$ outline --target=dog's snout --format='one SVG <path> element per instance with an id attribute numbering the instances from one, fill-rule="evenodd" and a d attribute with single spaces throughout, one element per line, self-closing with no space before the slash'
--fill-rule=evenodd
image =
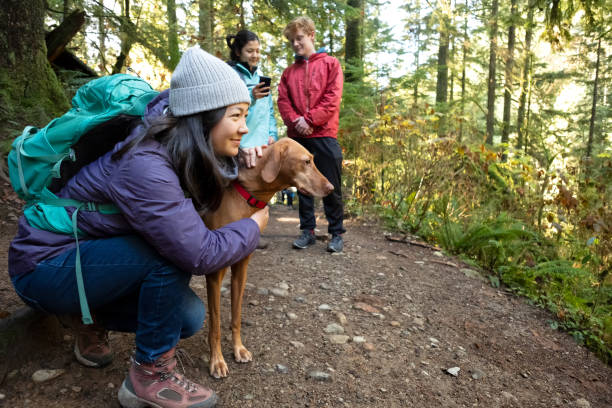
<path id="1" fill-rule="evenodd" d="M 334 187 L 328 180 L 325 187 L 326 195 L 330 194 L 334 189 Z"/>

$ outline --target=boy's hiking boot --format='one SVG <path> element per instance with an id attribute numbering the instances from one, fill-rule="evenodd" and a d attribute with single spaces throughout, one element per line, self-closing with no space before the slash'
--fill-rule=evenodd
<path id="1" fill-rule="evenodd" d="M 76 338 L 74 348 L 74 353 L 78 362 L 88 367 L 101 368 L 111 363 L 113 359 L 114 355 L 110 345 L 108 331 L 103 327 L 96 323 L 89 325 L 83 324 L 78 316 L 60 316 L 59 319 L 62 324 L 72 330 Z"/>
<path id="2" fill-rule="evenodd" d="M 337 252 L 342 252 L 343 248 L 343 239 L 341 235 L 333 235 L 332 238 L 328 244 L 327 249 L 328 252 L 336 253 Z"/>
<path id="3" fill-rule="evenodd" d="M 293 242 L 293 247 L 297 249 L 304 249 L 308 247 L 309 246 L 314 244 L 316 240 L 315 235 L 313 230 L 302 230 L 302 234 Z"/>
<path id="4" fill-rule="evenodd" d="M 123 408 L 142 408 L 146 407 L 169 408 L 211 408 L 216 406 L 218 399 L 217 395 L 210 389 L 189 380 L 175 371 L 177 363 L 174 347 L 152 363 L 139 363 L 133 358 L 127 377 L 124 381 L 118 393 L 119 402 Z"/>

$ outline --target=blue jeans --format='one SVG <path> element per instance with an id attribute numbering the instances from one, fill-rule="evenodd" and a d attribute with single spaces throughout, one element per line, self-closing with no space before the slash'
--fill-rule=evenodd
<path id="1" fill-rule="evenodd" d="M 164 258 L 139 236 L 121 236 L 105 239 L 98 239 L 80 242 L 80 250 L 84 283 L 87 300 L 97 322 L 110 330 L 132 332 L 136 334 L 136 360 L 143 363 L 150 363 L 177 344 L 180 338 L 186 338 L 196 333 L 203 325 L 205 317 L 205 308 L 203 302 L 189 287 L 191 275 L 179 269 Z M 13 284 L 17 292 L 26 303 L 35 308 L 49 313 L 81 315 L 75 273 L 75 248 L 40 263 L 33 272 L 13 278 Z"/>

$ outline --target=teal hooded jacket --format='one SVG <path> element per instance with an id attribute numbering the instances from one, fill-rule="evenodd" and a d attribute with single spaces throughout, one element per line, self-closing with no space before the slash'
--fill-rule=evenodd
<path id="1" fill-rule="evenodd" d="M 251 106 L 250 104 L 247 120 L 247 125 L 249 132 L 242 138 L 241 145 L 242 148 L 247 148 L 265 145 L 268 145 L 268 140 L 270 136 L 276 141 L 278 138 L 276 120 L 274 116 L 274 104 L 271 95 L 255 100 L 252 95 L 252 90 L 261 80 L 256 68 L 253 73 L 246 67 L 240 63 L 230 60 L 229 65 L 233 67 L 246 84 L 248 89 L 251 94 Z"/>

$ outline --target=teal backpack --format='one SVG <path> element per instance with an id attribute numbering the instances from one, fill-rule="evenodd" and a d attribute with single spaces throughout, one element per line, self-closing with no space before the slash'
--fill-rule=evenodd
<path id="1" fill-rule="evenodd" d="M 143 116 L 146 106 L 157 94 L 146 81 L 132 75 L 118 74 L 92 80 L 80 88 L 72 100 L 72 108 L 62 116 L 53 120 L 41 130 L 29 125 L 14 142 L 8 156 L 8 162 L 10 181 L 16 193 L 26 201 L 24 216 L 32 227 L 57 233 L 74 235 L 77 244 L 76 269 L 77 282 L 84 324 L 92 323 L 84 292 L 78 238 L 85 235 L 77 228 L 77 215 L 79 210 L 94 211 L 105 213 L 118 213 L 117 209 L 111 204 L 89 203 L 58 197 L 52 191 L 59 191 L 59 187 L 85 165 L 106 153 L 119 141 L 124 139 L 129 133 L 131 123 Z M 66 210 L 68 206 L 76 208 L 70 218 Z M 109 123 L 114 127 L 103 128 Z"/>

